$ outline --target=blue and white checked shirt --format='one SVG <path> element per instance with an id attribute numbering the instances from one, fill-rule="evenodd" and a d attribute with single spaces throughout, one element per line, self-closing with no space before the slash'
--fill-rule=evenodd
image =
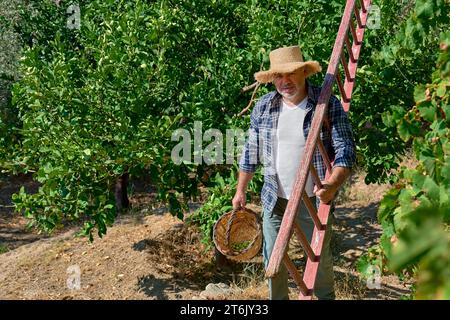
<path id="1" fill-rule="evenodd" d="M 240 170 L 249 173 L 254 173 L 259 165 L 263 165 L 264 183 L 261 194 L 261 201 L 265 212 L 271 212 L 276 204 L 278 185 L 276 176 L 275 163 L 272 150 L 281 108 L 282 96 L 274 90 L 260 98 L 251 113 L 249 135 L 243 149 L 239 163 Z M 352 167 L 356 160 L 355 145 L 349 120 L 339 100 L 333 95 L 329 99 L 328 116 L 329 126 L 322 125 L 320 137 L 328 153 L 330 159 L 333 163 L 333 167 Z M 308 93 L 308 99 L 303 127 L 305 141 L 311 127 L 312 120 L 319 96 L 321 88 L 313 86 L 307 83 Z M 326 166 L 317 148 L 313 156 L 313 164 L 321 180 L 325 180 Z"/>

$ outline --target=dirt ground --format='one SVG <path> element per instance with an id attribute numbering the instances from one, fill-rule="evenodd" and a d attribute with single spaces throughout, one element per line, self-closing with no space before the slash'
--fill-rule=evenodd
<path id="1" fill-rule="evenodd" d="M 27 176 L 18 176 L 0 181 L 0 299 L 199 299 L 200 294 L 208 283 L 225 283 L 231 288 L 228 294 L 220 299 L 267 299 L 267 289 L 263 275 L 262 260 L 260 256 L 248 263 L 234 264 L 227 272 L 217 268 L 212 249 L 207 250 L 200 242 L 200 233 L 195 227 L 187 225 L 171 215 L 163 208 L 152 208 L 152 193 L 141 185 L 135 184 L 131 198 L 133 208 L 129 214 L 121 215 L 105 236 L 89 243 L 86 238 L 75 237 L 77 228 L 68 228 L 49 237 L 26 228 L 27 220 L 13 213 L 9 197 L 23 185 L 30 191 L 37 190 L 38 186 Z M 368 289 L 355 270 L 356 260 L 366 249 L 377 242 L 381 231 L 376 219 L 376 210 L 386 186 L 366 185 L 362 182 L 362 176 L 357 175 L 341 195 L 335 215 L 334 233 L 332 242 L 335 261 L 336 293 L 338 299 L 398 299 L 409 293 L 409 284 L 402 283 L 396 276 L 382 276 L 380 289 Z M 303 252 L 294 241 L 289 252 L 298 257 L 301 265 Z M 298 293 L 292 282 L 290 294 L 294 300 Z M 77 271 L 80 275 L 80 284 L 72 281 Z M 199 204 L 192 204 L 192 209 L 198 208 Z M 260 210 L 255 204 L 252 209 Z"/>

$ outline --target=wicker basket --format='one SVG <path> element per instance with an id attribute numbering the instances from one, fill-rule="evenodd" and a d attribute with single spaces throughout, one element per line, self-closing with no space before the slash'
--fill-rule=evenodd
<path id="1" fill-rule="evenodd" d="M 220 252 L 232 260 L 241 261 L 250 260 L 259 253 L 262 243 L 262 234 L 260 217 L 253 211 L 247 208 L 242 208 L 228 212 L 221 216 L 214 226 L 213 233 L 213 240 L 216 247 Z"/>

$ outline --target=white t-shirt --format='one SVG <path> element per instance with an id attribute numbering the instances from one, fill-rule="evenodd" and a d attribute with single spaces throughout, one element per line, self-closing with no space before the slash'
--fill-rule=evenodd
<path id="1" fill-rule="evenodd" d="M 304 153 L 305 139 L 303 132 L 303 124 L 306 111 L 307 97 L 296 106 L 291 106 L 282 101 L 281 111 L 279 115 L 277 132 L 274 141 L 274 156 L 276 167 L 278 187 L 278 196 L 282 198 L 289 199 L 292 191 L 296 175 L 299 165 Z M 313 191 L 313 184 L 310 174 L 305 185 L 305 190 L 309 197 L 314 196 Z"/>

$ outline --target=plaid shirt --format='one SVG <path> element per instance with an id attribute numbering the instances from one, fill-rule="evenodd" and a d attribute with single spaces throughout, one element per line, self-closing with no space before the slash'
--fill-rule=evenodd
<path id="1" fill-rule="evenodd" d="M 272 211 L 277 200 L 278 185 L 276 176 L 275 163 L 273 156 L 273 140 L 275 136 L 281 107 L 282 97 L 278 92 L 274 91 L 265 95 L 259 99 L 250 116 L 250 124 L 249 135 L 243 149 L 239 163 L 240 170 L 249 173 L 256 172 L 257 166 L 263 164 L 264 183 L 261 194 L 261 199 L 263 207 L 266 212 Z M 332 95 L 329 101 L 327 118 L 329 126 L 323 125 L 321 130 L 320 137 L 330 158 L 333 163 L 333 167 L 352 167 L 356 160 L 355 151 L 355 145 L 350 124 L 347 116 L 339 100 Z M 307 84 L 308 92 L 308 99 L 303 126 L 305 141 L 310 129 L 316 105 L 322 88 Z M 321 180 L 325 180 L 326 166 L 317 148 L 313 156 L 313 164 Z"/>

